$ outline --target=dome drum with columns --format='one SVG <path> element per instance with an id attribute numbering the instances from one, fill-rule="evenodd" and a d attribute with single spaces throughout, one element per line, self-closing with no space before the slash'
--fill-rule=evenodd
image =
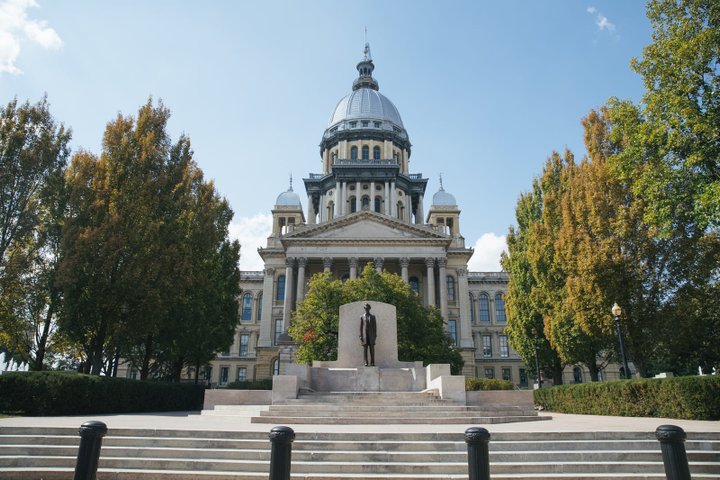
<path id="1" fill-rule="evenodd" d="M 377 270 L 397 273 L 416 291 L 425 305 L 434 305 L 440 310 L 448 332 L 465 360 L 464 375 L 507 379 L 522 387 L 528 384 L 526 368 L 508 343 L 503 295 L 509 277 L 503 272 L 480 273 L 468 272 L 468 262 L 474 251 L 466 247 L 460 231 L 460 210 L 455 197 L 444 189 L 441 178 L 440 187 L 427 206 L 425 196 L 428 179 L 409 170 L 411 144 L 398 110 L 390 100 L 379 92 L 379 84 L 373 77 L 374 65 L 366 44 L 363 59 L 357 64 L 358 76 L 352 84 L 352 92 L 341 100 L 334 109 L 320 144 L 322 170 L 303 179 L 307 197 L 306 210 L 291 186 L 279 195 L 272 210 L 273 229 L 266 246 L 257 250 L 264 262 L 264 270 L 260 272 L 241 272 L 240 319 L 233 346 L 212 362 L 208 374 L 211 382 L 220 384 L 239 379 L 258 379 L 284 372 L 285 366 L 292 362 L 295 345 L 287 335 L 294 308 L 304 298 L 308 281 L 316 272 L 330 272 L 337 279 L 355 278 L 370 261 Z"/>

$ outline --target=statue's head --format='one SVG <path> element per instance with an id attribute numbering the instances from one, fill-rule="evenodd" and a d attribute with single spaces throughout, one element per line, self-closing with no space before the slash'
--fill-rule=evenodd
<path id="1" fill-rule="evenodd" d="M 371 306 L 369 303 L 366 303 L 364 307 L 366 311 L 370 312 Z"/>

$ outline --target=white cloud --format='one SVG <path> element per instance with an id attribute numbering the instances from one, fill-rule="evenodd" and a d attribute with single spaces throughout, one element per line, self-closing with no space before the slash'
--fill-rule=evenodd
<path id="1" fill-rule="evenodd" d="M 229 227 L 229 234 L 230 238 L 239 240 L 241 246 L 240 265 L 240 269 L 244 271 L 255 271 L 262 270 L 264 266 L 261 258 L 257 252 L 257 248 L 265 246 L 268 237 L 272 230 L 272 214 L 257 214 L 251 217 L 242 217 L 232 223 Z"/>
<path id="2" fill-rule="evenodd" d="M 35 0 L 6 0 L 0 4 L 0 73 L 5 72 L 17 75 L 23 73 L 15 64 L 21 50 L 21 45 L 25 40 L 47 49 L 59 49 L 62 45 L 62 41 L 58 33 L 43 20 L 28 19 L 27 9 L 39 7 Z"/>
<path id="3" fill-rule="evenodd" d="M 482 235 L 476 242 L 474 246 L 474 253 L 468 264 L 469 271 L 476 272 L 494 272 L 501 271 L 500 260 L 501 253 L 506 250 L 506 237 L 503 235 L 497 235 L 492 232 Z"/>
<path id="4" fill-rule="evenodd" d="M 606 30 L 611 33 L 615 31 L 615 26 L 607 17 L 597 10 L 594 6 L 590 6 L 585 10 L 590 14 L 595 16 L 595 22 L 597 26 L 600 31 Z"/>

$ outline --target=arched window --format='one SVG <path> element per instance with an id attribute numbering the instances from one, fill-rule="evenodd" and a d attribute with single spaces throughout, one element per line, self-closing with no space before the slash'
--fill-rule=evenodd
<path id="1" fill-rule="evenodd" d="M 454 277 L 450 276 L 447 276 L 446 279 L 447 296 L 447 300 L 453 302 L 455 301 L 455 282 Z"/>
<path id="2" fill-rule="evenodd" d="M 495 300 L 496 320 L 498 323 L 502 323 L 506 322 L 506 317 L 504 301 L 502 293 L 498 292 L 495 296 Z"/>
<path id="3" fill-rule="evenodd" d="M 448 335 L 450 336 L 452 343 L 453 346 L 457 346 L 457 321 L 453 319 L 449 320 L 448 321 Z"/>
<path id="4" fill-rule="evenodd" d="M 273 375 L 279 375 L 280 373 L 280 365 L 279 358 L 278 360 L 277 358 L 273 360 L 272 369 Z"/>
<path id="5" fill-rule="evenodd" d="M 483 293 L 478 296 L 479 312 L 479 322 L 490 322 L 489 305 L 489 299 L 487 294 Z"/>
<path id="6" fill-rule="evenodd" d="M 582 383 L 583 381 L 583 377 L 581 368 L 577 366 L 573 368 L 573 377 L 574 383 Z"/>
<path id="7" fill-rule="evenodd" d="M 363 145 L 365 146 L 362 146 L 362 159 L 366 160 L 369 159 L 369 148 L 367 145 Z"/>
<path id="8" fill-rule="evenodd" d="M 370 201 L 369 197 L 365 196 L 363 197 L 362 198 L 362 210 L 369 210 Z"/>
<path id="9" fill-rule="evenodd" d="M 471 322 L 472 323 L 474 324 L 476 320 L 475 316 L 474 301 L 472 294 L 469 294 L 469 310 Z"/>
<path id="10" fill-rule="evenodd" d="M 357 200 L 355 196 L 354 196 L 350 198 L 350 212 L 353 213 L 357 211 Z"/>
<path id="11" fill-rule="evenodd" d="M 356 160 L 358 157 L 358 150 L 357 146 L 353 146 L 352 148 L 351 146 L 351 158 L 352 160 Z"/>
<path id="12" fill-rule="evenodd" d="M 262 313 L 262 311 L 263 293 L 261 291 L 258 296 L 258 300 L 257 315 L 256 319 L 259 323 L 261 321 Z"/>
<path id="13" fill-rule="evenodd" d="M 330 201 L 328 204 L 327 209 L 327 220 L 332 220 L 334 215 L 334 202 Z"/>
<path id="14" fill-rule="evenodd" d="M 243 295 L 242 305 L 241 320 L 246 321 L 250 321 L 252 318 L 252 296 L 249 292 Z"/>
<path id="15" fill-rule="evenodd" d="M 382 198 L 378 196 L 379 197 L 375 197 L 374 202 L 374 211 L 378 213 L 381 213 L 382 203 Z"/>
<path id="16" fill-rule="evenodd" d="M 419 294 L 420 292 L 419 281 L 418 277 L 413 276 L 409 278 L 408 282 L 410 287 L 415 293 Z"/>
<path id="17" fill-rule="evenodd" d="M 373 159 L 378 160 L 381 158 L 381 150 L 379 146 L 375 146 L 374 148 L 373 146 Z"/>
<path id="18" fill-rule="evenodd" d="M 284 275 L 282 275 L 278 277 L 277 283 L 276 296 L 276 300 L 284 300 L 285 296 L 285 285 L 286 279 Z"/>

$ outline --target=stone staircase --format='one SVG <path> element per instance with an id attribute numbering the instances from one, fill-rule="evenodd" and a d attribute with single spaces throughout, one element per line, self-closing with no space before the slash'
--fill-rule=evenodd
<path id="1" fill-rule="evenodd" d="M 550 418 L 538 416 L 532 405 L 520 406 L 469 406 L 441 399 L 435 390 L 421 392 L 342 392 L 308 393 L 302 394 L 296 399 L 285 400 L 282 404 L 275 404 L 250 419 L 254 423 L 283 424 L 455 424 L 489 424 L 543 420 Z M 232 406 L 216 406 L 214 411 L 202 413 L 209 414 L 232 415 L 234 410 L 243 411 Z"/>
<path id="2" fill-rule="evenodd" d="M 97 480 L 227 480 L 268 478 L 270 453 L 269 432 L 243 432 L 137 429 L 111 429 L 103 442 Z M 410 480 L 467 479 L 467 449 L 462 428 L 456 433 L 394 433 L 391 425 L 380 433 L 297 433 L 292 452 L 292 479 L 305 480 L 350 479 L 359 480 L 402 479 Z M 504 432 L 491 433 L 490 467 L 493 480 L 577 479 L 660 480 L 665 478 L 659 445 L 653 432 L 541 433 Z M 49 480 L 72 478 L 79 441 L 77 428 L 36 428 L 0 427 L 0 479 Z M 686 444 L 692 477 L 696 479 L 720 479 L 720 432 L 700 434 L 689 432 Z"/>

